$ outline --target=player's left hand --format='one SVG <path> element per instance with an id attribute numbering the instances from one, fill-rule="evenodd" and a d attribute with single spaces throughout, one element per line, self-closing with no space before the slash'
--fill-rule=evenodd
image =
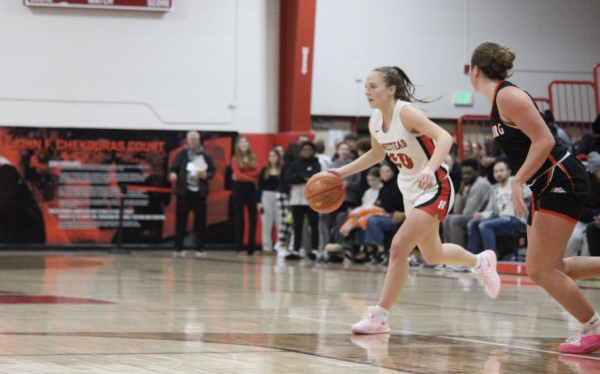
<path id="1" fill-rule="evenodd" d="M 420 174 L 418 178 L 418 188 L 425 190 L 431 188 L 436 182 L 435 178 L 434 173 L 433 171 L 427 168 L 424 168 L 422 172 Z"/>
<path id="2" fill-rule="evenodd" d="M 524 201 L 523 194 L 523 184 L 513 183 L 513 203 L 515 211 L 516 217 L 520 219 L 524 217 L 527 213 L 527 207 Z"/>

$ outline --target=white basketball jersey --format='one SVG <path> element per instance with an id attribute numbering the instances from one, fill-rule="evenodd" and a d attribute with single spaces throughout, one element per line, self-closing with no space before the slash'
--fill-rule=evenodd
<path id="1" fill-rule="evenodd" d="M 408 132 L 400 119 L 400 111 L 405 105 L 414 105 L 408 102 L 397 100 L 395 105 L 391 124 L 387 132 L 383 132 L 383 117 L 381 111 L 376 109 L 372 115 L 369 124 L 369 129 L 371 134 L 384 149 L 392 162 L 396 164 L 399 170 L 398 181 L 399 187 L 403 193 L 407 192 L 418 191 L 417 183 L 419 174 L 425 167 L 433 154 L 435 147 L 435 141 L 425 135 Z M 444 163 L 434 174 L 438 183 L 447 177 L 449 171 Z"/>

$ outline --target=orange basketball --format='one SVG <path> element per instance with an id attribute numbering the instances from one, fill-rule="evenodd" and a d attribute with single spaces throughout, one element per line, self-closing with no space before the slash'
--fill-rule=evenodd
<path id="1" fill-rule="evenodd" d="M 310 207 L 314 210 L 320 213 L 329 213 L 334 211 L 340 207 L 344 201 L 345 193 L 342 181 L 339 177 L 334 174 L 325 171 L 313 175 L 306 184 L 305 193 L 305 197 Z"/>

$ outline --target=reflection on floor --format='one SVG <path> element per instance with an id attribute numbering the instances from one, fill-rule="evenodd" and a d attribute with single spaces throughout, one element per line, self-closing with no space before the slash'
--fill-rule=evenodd
<path id="1" fill-rule="evenodd" d="M 490 300 L 471 274 L 412 268 L 407 284 L 390 317 L 391 334 L 364 336 L 352 335 L 348 328 L 363 316 L 368 306 L 377 303 L 386 269 L 376 265 L 318 264 L 308 260 L 286 262 L 274 257 L 239 257 L 232 252 L 211 253 L 205 258 L 172 258 L 168 252 L 137 252 L 130 255 L 111 256 L 103 253 L 5 253 L 0 256 L 0 336 L 0 373 L 283 373 L 486 373 L 600 373 L 600 354 L 583 356 L 558 354 L 556 346 L 578 331 L 579 324 L 540 288 L 523 276 L 503 276 L 503 291 L 498 300 Z M 598 281 L 580 282 L 586 296 L 599 309 Z"/>

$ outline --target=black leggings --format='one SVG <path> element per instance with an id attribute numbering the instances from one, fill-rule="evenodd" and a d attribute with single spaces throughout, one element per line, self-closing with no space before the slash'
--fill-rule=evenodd
<path id="1" fill-rule="evenodd" d="M 295 205 L 291 206 L 293 218 L 294 236 L 294 250 L 299 251 L 302 241 L 304 217 L 307 217 L 310 225 L 311 237 L 311 246 L 313 247 L 307 250 L 318 249 L 319 243 L 319 214 L 306 205 Z"/>
<path id="2" fill-rule="evenodd" d="M 247 253 L 253 253 L 255 246 L 255 237 L 257 221 L 257 198 L 254 183 L 246 182 L 233 182 L 231 198 L 234 214 L 235 242 L 237 250 L 243 250 L 243 245 L 245 220 L 244 215 L 244 206 L 246 206 L 248 211 L 249 224 Z"/>

